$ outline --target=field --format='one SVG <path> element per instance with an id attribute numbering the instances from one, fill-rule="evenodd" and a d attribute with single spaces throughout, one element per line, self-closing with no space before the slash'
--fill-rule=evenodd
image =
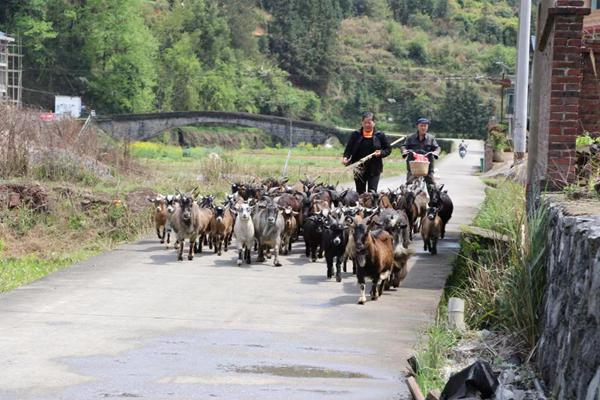
<path id="1" fill-rule="evenodd" d="M 229 182 L 235 180 L 247 181 L 257 178 L 282 176 L 289 148 L 276 147 L 257 149 L 192 148 L 183 150 L 179 147 L 153 143 L 139 142 L 131 144 L 131 153 L 144 170 L 153 171 L 151 186 L 162 192 L 172 192 L 176 189 L 189 190 L 198 185 L 201 193 L 222 194 L 228 191 Z M 301 144 L 291 150 L 286 176 L 293 182 L 310 177 L 320 177 L 320 180 L 331 184 L 352 182 L 352 170 L 340 164 L 343 148 L 328 148 L 306 144 Z M 391 156 L 385 159 L 384 176 L 392 176 L 406 173 L 406 164 L 395 150 Z M 207 156 L 212 153 L 219 156 L 211 157 Z"/>

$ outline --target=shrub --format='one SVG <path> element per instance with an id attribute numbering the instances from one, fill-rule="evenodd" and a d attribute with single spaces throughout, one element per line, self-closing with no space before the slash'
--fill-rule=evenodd
<path id="1" fill-rule="evenodd" d="M 426 42 L 420 39 L 416 39 L 408 43 L 407 49 L 408 57 L 420 65 L 426 65 L 429 61 L 429 55 Z"/>

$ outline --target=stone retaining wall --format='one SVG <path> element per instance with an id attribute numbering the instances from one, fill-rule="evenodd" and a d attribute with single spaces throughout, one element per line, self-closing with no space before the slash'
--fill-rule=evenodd
<path id="1" fill-rule="evenodd" d="M 600 399 L 600 215 L 573 216 L 555 197 L 545 199 L 550 208 L 549 249 L 547 263 L 546 279 L 547 285 L 545 294 L 541 336 L 537 350 L 537 363 L 549 390 L 553 397 L 558 400 L 589 399 Z"/>

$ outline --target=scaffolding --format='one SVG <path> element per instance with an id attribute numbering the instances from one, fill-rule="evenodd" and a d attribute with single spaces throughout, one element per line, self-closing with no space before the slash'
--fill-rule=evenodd
<path id="1" fill-rule="evenodd" d="M 7 102 L 17 106 L 21 106 L 22 98 L 22 57 L 20 40 L 16 41 L 2 32 L 0 32 L 0 102 Z"/>

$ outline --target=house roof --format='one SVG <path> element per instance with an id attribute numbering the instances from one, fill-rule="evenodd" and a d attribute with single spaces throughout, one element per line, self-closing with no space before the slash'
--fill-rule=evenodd
<path id="1" fill-rule="evenodd" d="M 2 41 L 13 42 L 14 40 L 15 39 L 11 37 L 6 35 L 4 32 L 0 31 L 0 40 Z"/>

